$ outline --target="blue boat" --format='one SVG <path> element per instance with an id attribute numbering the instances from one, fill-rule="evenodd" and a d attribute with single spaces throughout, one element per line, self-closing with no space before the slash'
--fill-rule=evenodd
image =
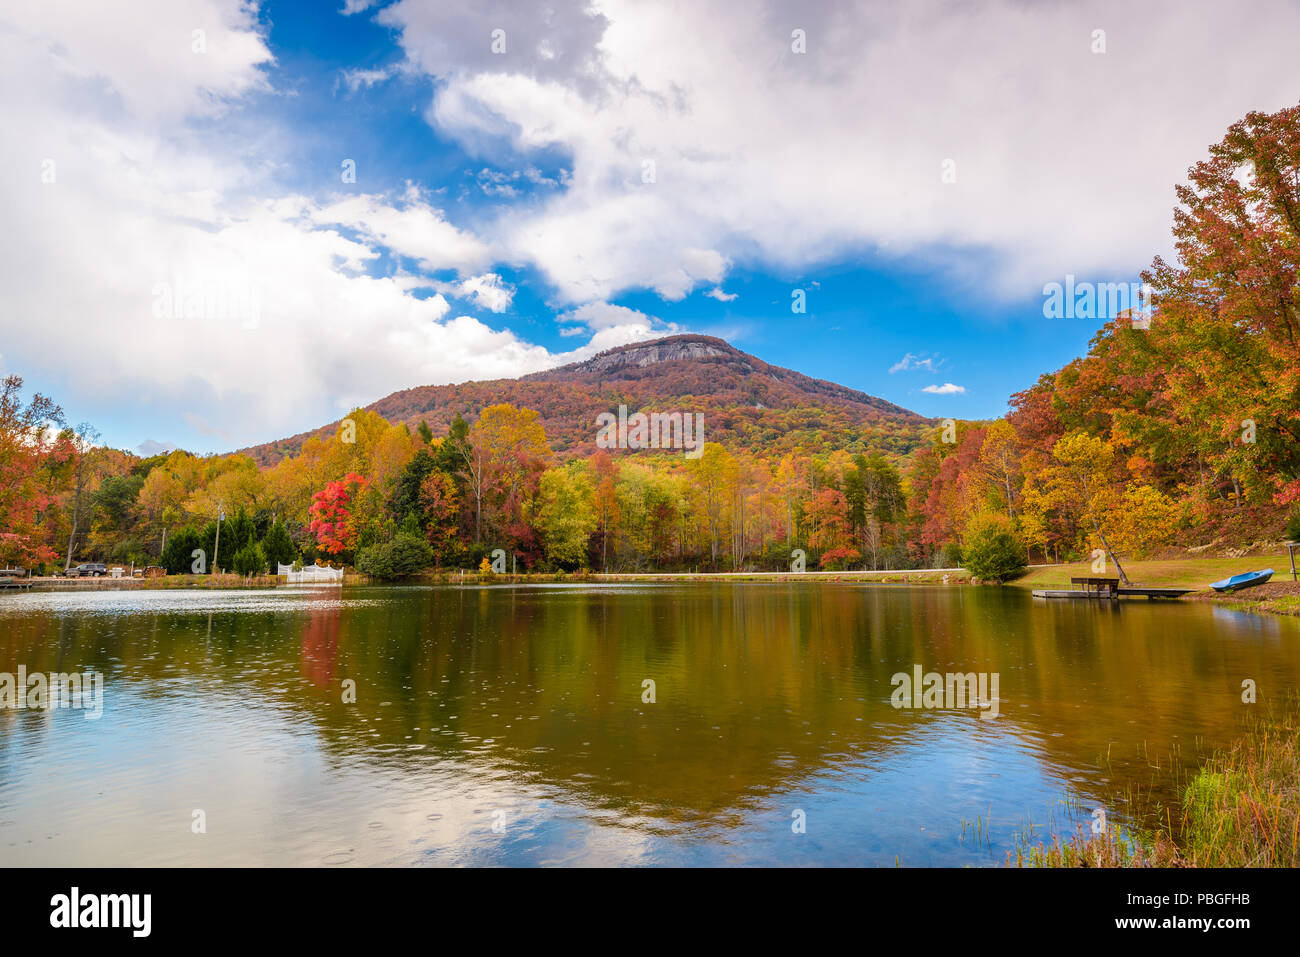
<path id="1" fill-rule="evenodd" d="M 1270 579 L 1274 570 L 1270 568 L 1262 570 L 1244 573 L 1227 578 L 1211 584 L 1210 587 L 1215 590 L 1221 592 L 1233 591 L 1239 589 L 1265 583 Z"/>

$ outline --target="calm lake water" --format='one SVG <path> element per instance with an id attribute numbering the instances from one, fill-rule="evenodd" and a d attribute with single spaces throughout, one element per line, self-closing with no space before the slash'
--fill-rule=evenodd
<path id="1" fill-rule="evenodd" d="M 0 710 L 0 864 L 17 865 L 996 865 L 1023 834 L 1071 833 L 1101 805 L 1112 822 L 1171 801 L 1170 756 L 1192 762 L 1234 737 L 1249 706 L 1240 702 L 1243 679 L 1257 681 L 1261 706 L 1300 686 L 1300 624 L 1195 604 L 1054 602 L 1032 599 L 1026 590 L 808 583 L 527 586 L 41 593 L 0 596 L 0 672 L 101 672 L 103 717 L 90 721 L 78 710 Z M 970 708 L 895 709 L 892 675 L 924 671 L 998 673 L 998 718 L 987 721 Z M 207 833 L 192 833 L 195 810 L 204 812 Z M 1114 798 L 1127 792 L 1142 796 L 1132 808 Z M 645 680 L 654 681 L 655 702 L 643 702 Z M 355 703 L 344 701 L 345 682 L 355 682 Z"/>

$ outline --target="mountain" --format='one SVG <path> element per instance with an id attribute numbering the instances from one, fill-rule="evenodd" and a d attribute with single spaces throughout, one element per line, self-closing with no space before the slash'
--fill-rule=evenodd
<path id="1" fill-rule="evenodd" d="M 806 453 L 842 449 L 902 456 L 917 446 L 935 421 L 863 392 L 769 364 L 713 336 L 679 335 L 613 348 L 581 362 L 517 378 L 420 387 L 398 391 L 366 407 L 387 419 L 414 427 L 423 419 L 440 436 L 458 413 L 471 421 L 484 406 L 503 402 L 539 411 L 552 449 L 562 457 L 591 454 L 595 449 L 596 415 L 626 405 L 629 411 L 704 412 L 705 440 L 719 442 L 731 449 L 774 454 L 797 450 Z M 243 451 L 265 465 L 298 451 L 306 437 L 333 435 L 338 423 Z"/>

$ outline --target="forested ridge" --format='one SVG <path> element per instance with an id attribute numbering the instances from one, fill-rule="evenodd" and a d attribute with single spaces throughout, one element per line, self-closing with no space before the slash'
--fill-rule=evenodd
<path id="1" fill-rule="evenodd" d="M 1141 278 L 1152 288 L 1154 313 L 1144 329 L 1123 314 L 1100 327 L 1086 354 L 1012 396 L 1006 417 L 990 422 L 934 421 L 843 387 L 773 367 L 710 337 L 682 336 L 624 347 L 579 364 L 519 379 L 405 390 L 354 412 L 328 430 L 231 455 L 195 456 L 182 451 L 146 458 L 100 446 L 90 425 L 69 426 L 51 398 L 23 395 L 21 377 L 9 375 L 0 396 L 0 563 L 48 566 L 79 560 L 154 563 L 185 572 L 192 549 L 214 546 L 221 512 L 221 565 L 250 573 L 292 559 L 353 562 L 381 577 L 399 577 L 428 565 L 476 567 L 497 547 L 525 570 L 739 569 L 788 567 L 795 548 L 804 550 L 811 568 L 868 568 L 958 564 L 965 545 L 995 533 L 1029 558 L 1076 558 L 1100 547 L 1122 556 L 1234 547 L 1296 534 L 1300 489 L 1300 106 L 1270 114 L 1253 113 L 1233 125 L 1176 189 L 1175 263 L 1156 257 Z M 673 450 L 597 449 L 596 416 L 622 404 L 634 411 L 704 413 L 706 445 L 697 459 Z"/>
<path id="2" fill-rule="evenodd" d="M 610 349 L 586 361 L 518 378 L 419 387 L 396 392 L 364 408 L 414 429 L 423 421 L 441 435 L 457 415 L 472 418 L 488 405 L 505 403 L 537 410 L 553 451 L 562 458 L 595 452 L 595 414 L 625 405 L 633 412 L 644 410 L 704 412 L 709 438 L 735 450 L 763 453 L 794 451 L 828 452 L 840 447 L 862 452 L 869 448 L 905 455 L 924 442 L 924 430 L 933 421 L 868 394 L 762 362 L 717 338 L 700 335 L 681 335 Z M 319 429 L 243 451 L 261 464 L 273 464 L 285 455 L 297 454 L 307 437 L 327 437 L 338 425 L 334 423 Z"/>

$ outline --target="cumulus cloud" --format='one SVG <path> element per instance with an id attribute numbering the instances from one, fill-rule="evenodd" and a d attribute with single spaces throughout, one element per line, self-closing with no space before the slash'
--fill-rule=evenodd
<path id="1" fill-rule="evenodd" d="M 837 5 L 719 0 L 669 5 L 610 0 L 539 5 L 523 2 L 420 4 L 404 0 L 381 11 L 380 21 L 397 29 L 411 66 L 439 78 L 429 120 L 476 151 L 504 144 L 523 158 L 545 148 L 573 157 L 569 186 L 538 208 L 502 220 L 498 240 L 511 255 L 537 264 L 569 303 L 604 300 L 630 288 L 651 288 L 670 300 L 721 281 L 730 263 L 743 260 L 793 272 L 843 257 L 925 257 L 990 296 L 1027 297 L 1053 276 L 1135 272 L 1168 247 L 1172 187 L 1232 121 L 1252 109 L 1276 109 L 1296 102 L 1300 64 L 1291 47 L 1300 30 L 1300 9 L 1285 0 L 1265 0 L 1247 17 L 1224 17 L 1210 3 L 1100 1 L 1084 7 L 1004 1 L 960 6 L 939 0 Z M 488 36 L 500 26 L 517 45 L 504 55 L 491 54 Z M 1093 30 L 1106 28 L 1106 53 L 1093 53 Z M 793 29 L 806 32 L 806 53 L 792 50 Z M 1197 62 L 1215 63 L 1214 70 L 1187 70 Z"/>
<path id="2" fill-rule="evenodd" d="M 738 294 L 729 294 L 719 287 L 715 287 L 705 293 L 705 295 L 721 302 L 730 302 L 734 301 L 738 298 Z"/>
<path id="3" fill-rule="evenodd" d="M 395 198 L 361 194 L 319 198 L 279 194 L 266 197 L 250 158 L 226 137 L 198 138 L 185 120 L 241 108 L 241 99 L 267 86 L 258 66 L 270 62 L 253 10 L 238 0 L 170 0 L 142 4 L 39 4 L 7 7 L 0 15 L 0 110 L 7 131 L 0 139 L 0 201 L 7 223 L 0 235 L 0 282 L 7 305 L 2 329 L 7 361 L 47 383 L 67 410 L 96 409 L 98 417 L 144 410 L 186 447 L 226 448 L 258 442 L 313 426 L 329 414 L 412 385 L 518 375 L 563 361 L 544 349 L 456 312 L 431 279 L 411 273 L 405 262 L 432 274 L 457 274 L 456 294 L 490 311 L 503 308 L 513 291 L 485 268 L 494 259 L 489 243 L 453 223 L 417 188 Z M 207 54 L 190 52 L 191 25 L 204 24 Z M 385 256 L 398 260 L 386 275 L 374 275 Z M 114 14 L 133 28 L 109 30 Z"/>
<path id="4" fill-rule="evenodd" d="M 597 49 L 608 22 L 588 0 L 553 0 L 544 4 L 514 0 L 474 0 L 470 2 L 425 2 L 421 0 L 400 0 L 377 14 L 380 23 L 399 30 L 410 61 L 426 73 L 444 76 L 454 73 L 470 75 L 483 71 L 512 71 L 543 79 L 574 81 L 593 75 L 598 69 L 599 53 Z"/>
<path id="5" fill-rule="evenodd" d="M 941 385 L 927 385 L 921 390 L 926 393 L 940 395 L 961 394 L 966 392 L 966 388 L 962 386 L 948 382 Z"/>
<path id="6" fill-rule="evenodd" d="M 270 89 L 271 51 L 256 6 L 244 0 L 51 0 L 0 9 L 0 209 L 0 285 L 5 295 L 6 367 L 43 378 L 67 408 L 150 409 L 183 445 L 202 432 L 247 444 L 315 425 L 325 404 L 342 409 L 411 385 L 516 375 L 680 328 L 611 302 L 624 290 L 650 290 L 673 302 L 701 289 L 717 300 L 735 262 L 806 277 L 822 262 L 925 255 L 987 295 L 1036 296 L 1050 278 L 1136 270 L 1167 245 L 1173 183 L 1244 112 L 1294 104 L 1300 76 L 1292 38 L 1300 33 L 1300 7 L 1262 0 L 1251 17 L 1223 17 L 1209 5 L 1161 0 L 1139 6 L 1104 0 L 1087 8 L 997 0 L 974 7 L 931 1 L 834 5 L 716 0 L 676 6 L 602 1 L 393 3 L 346 0 L 339 13 L 368 15 L 394 30 L 406 57 L 400 66 L 349 73 L 358 89 L 397 68 L 436 77 L 431 98 L 412 107 L 475 158 L 467 187 L 495 197 L 471 222 L 452 217 L 418 184 L 397 195 L 349 191 L 314 196 L 265 185 L 265 168 L 282 160 L 212 132 L 211 119 L 237 111 Z M 505 265 L 538 270 L 566 332 L 589 340 L 559 355 L 457 312 L 459 302 L 498 314 L 511 308 L 515 291 L 500 278 Z M 1107 28 L 1107 53 L 1090 52 L 1097 26 Z M 807 53 L 791 51 L 792 29 L 806 30 Z"/>
<path id="7" fill-rule="evenodd" d="M 103 113 L 162 122 L 187 115 L 219 113 L 241 95 L 267 86 L 261 67 L 273 59 L 258 25 L 256 5 L 226 0 L 104 0 L 90 4 L 74 0 L 46 0 L 40 3 L 8 4 L 0 14 L 0 40 L 4 45 L 7 78 L 16 65 L 40 66 L 66 91 L 74 83 Z M 18 82 L 18 89 L 36 93 L 35 84 Z"/>
<path id="8" fill-rule="evenodd" d="M 488 273 L 478 276 L 473 276 L 460 282 L 435 285 L 438 290 L 470 301 L 475 305 L 495 313 L 502 313 L 510 307 L 515 291 L 514 287 L 504 281 L 497 273 Z"/>
<path id="9" fill-rule="evenodd" d="M 604 302 L 591 302 L 561 314 L 556 318 L 562 325 L 561 335 L 570 336 L 589 333 L 592 337 L 588 347 L 565 356 L 565 361 L 575 361 L 605 349 L 651 338 L 681 333 L 687 330 L 678 325 L 630 308 Z"/>
<path id="10" fill-rule="evenodd" d="M 400 255 L 414 259 L 422 269 L 433 271 L 450 268 L 463 272 L 483 267 L 491 261 L 491 250 L 481 239 L 448 223 L 440 210 L 428 204 L 417 187 L 410 186 L 400 207 L 384 197 L 364 194 L 342 198 L 323 207 L 311 210 L 309 216 L 317 224 L 346 226 Z"/>

